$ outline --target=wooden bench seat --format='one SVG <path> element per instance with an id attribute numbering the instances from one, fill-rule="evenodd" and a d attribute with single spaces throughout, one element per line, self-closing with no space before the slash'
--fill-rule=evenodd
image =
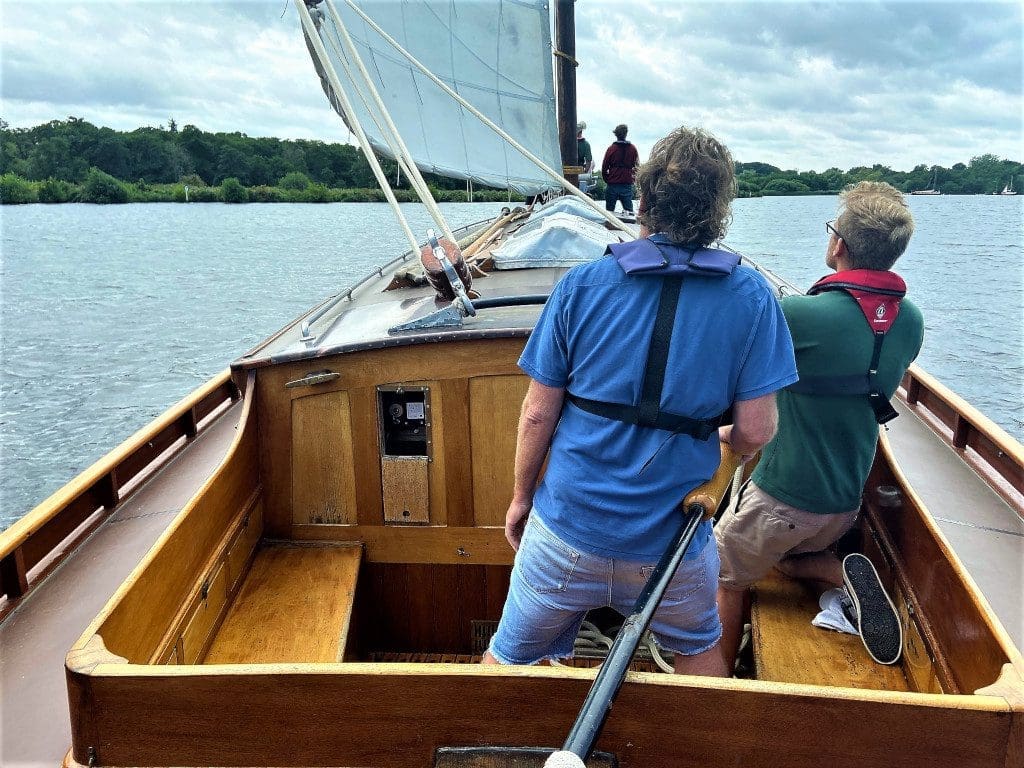
<path id="1" fill-rule="evenodd" d="M 899 664 L 889 666 L 878 664 L 871 659 L 858 636 L 831 631 L 813 626 L 811 620 L 819 610 L 817 589 L 812 585 L 790 579 L 773 571 L 771 575 L 756 584 L 752 590 L 751 613 L 752 635 L 756 679 L 771 681 L 897 691 L 909 691 L 907 680 Z"/>
<path id="2" fill-rule="evenodd" d="M 288 543 L 272 543 L 264 546 L 258 551 L 245 581 L 204 659 L 204 663 L 304 663 L 341 661 L 344 653 L 353 607 L 356 583 L 363 549 L 361 545 L 299 545 Z"/>

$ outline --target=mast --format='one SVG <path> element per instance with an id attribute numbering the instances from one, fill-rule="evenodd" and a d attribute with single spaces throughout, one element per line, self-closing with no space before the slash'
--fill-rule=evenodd
<path id="1" fill-rule="evenodd" d="M 575 57 L 574 0 L 555 0 L 555 57 L 556 89 L 559 141 L 564 177 L 574 185 L 578 185 L 578 177 L 583 168 L 578 165 L 578 154 L 576 138 L 576 74 L 575 69 L 578 64 Z"/>

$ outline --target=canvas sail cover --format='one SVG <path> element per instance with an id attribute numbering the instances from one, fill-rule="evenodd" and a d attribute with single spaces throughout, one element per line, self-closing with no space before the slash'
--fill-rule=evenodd
<path id="1" fill-rule="evenodd" d="M 547 0 L 493 0 L 489 3 L 470 0 L 381 0 L 359 3 L 359 7 L 389 35 L 446 84 L 554 170 L 561 170 Z M 341 0 L 333 3 L 411 155 L 422 171 L 530 194 L 556 186 L 552 179 L 427 78 Z M 349 61 L 331 13 L 325 6 L 316 16 L 319 35 L 367 136 L 380 156 L 394 158 L 362 99 L 351 90 L 338 54 L 357 72 L 357 67 Z M 313 60 L 328 98 L 340 115 L 341 111 L 315 54 Z"/>

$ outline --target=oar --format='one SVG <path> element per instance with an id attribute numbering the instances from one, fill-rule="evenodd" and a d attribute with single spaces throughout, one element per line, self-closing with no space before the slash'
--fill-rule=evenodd
<path id="1" fill-rule="evenodd" d="M 685 519 L 672 543 L 663 555 L 637 600 L 632 613 L 622 626 L 584 702 L 580 712 L 561 749 L 551 754 L 545 763 L 545 768 L 577 768 L 585 765 L 599 736 L 637 648 L 665 592 L 672 580 L 702 519 L 713 516 L 741 461 L 728 443 L 722 442 L 720 465 L 710 480 L 687 494 L 683 503 Z"/>

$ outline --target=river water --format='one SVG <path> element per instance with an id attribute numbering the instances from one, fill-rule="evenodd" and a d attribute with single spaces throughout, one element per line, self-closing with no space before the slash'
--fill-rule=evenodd
<path id="1" fill-rule="evenodd" d="M 159 204 L 101 206 L 77 205 L 0 206 L 0 530 L 240 355 L 324 297 L 335 294 L 407 247 L 386 204 L 273 205 Z M 918 230 L 898 267 L 926 318 L 926 338 L 919 364 L 1021 441 L 1024 437 L 1024 197 L 909 197 Z M 822 262 L 827 238 L 823 223 L 835 216 L 836 197 L 738 199 L 727 243 L 804 289 L 827 271 Z M 502 204 L 442 204 L 452 227 L 492 217 Z M 431 224 L 419 205 L 403 205 L 414 231 L 421 234 Z"/>

